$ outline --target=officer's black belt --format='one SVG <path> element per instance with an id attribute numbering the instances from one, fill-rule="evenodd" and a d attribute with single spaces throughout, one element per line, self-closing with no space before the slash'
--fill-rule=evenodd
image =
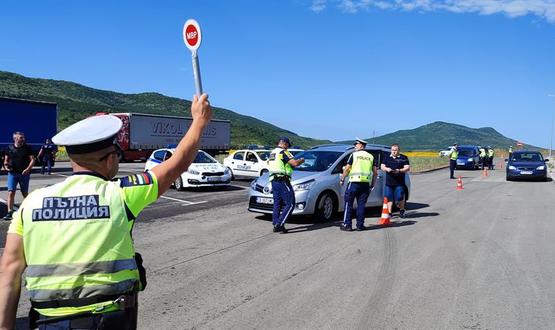
<path id="1" fill-rule="evenodd" d="M 72 299 L 60 300 L 47 301 L 41 302 L 31 301 L 31 307 L 38 309 L 53 308 L 70 307 L 80 307 L 94 304 L 104 302 L 115 301 L 123 296 L 126 304 L 125 308 L 134 307 L 129 305 L 129 304 L 135 301 L 135 295 L 137 295 L 133 293 L 131 294 L 107 295 L 103 295 L 85 298 Z"/>

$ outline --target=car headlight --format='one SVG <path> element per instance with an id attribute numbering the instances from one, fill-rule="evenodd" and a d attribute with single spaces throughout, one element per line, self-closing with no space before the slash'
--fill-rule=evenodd
<path id="1" fill-rule="evenodd" d="M 188 172 L 190 174 L 194 175 L 198 175 L 201 174 L 197 171 L 192 169 L 188 169 L 187 173 Z"/>
<path id="2" fill-rule="evenodd" d="M 253 190 L 256 190 L 257 179 L 253 180 L 250 184 L 250 188 Z"/>
<path id="3" fill-rule="evenodd" d="M 507 168 L 509 168 L 509 170 L 516 170 L 516 167 L 511 165 Z"/>
<path id="4" fill-rule="evenodd" d="M 224 170 L 224 174 L 226 175 L 230 175 L 230 171 L 229 168 L 226 167 Z"/>
<path id="5" fill-rule="evenodd" d="M 470 162 L 473 162 L 474 160 L 474 158 L 468 158 L 469 163 Z"/>
<path id="6" fill-rule="evenodd" d="M 545 166 L 543 165 L 539 166 L 535 169 L 542 171 L 543 170 L 545 170 Z"/>
<path id="7" fill-rule="evenodd" d="M 294 191 L 300 191 L 309 190 L 314 183 L 316 181 L 313 179 L 299 184 L 293 185 Z"/>

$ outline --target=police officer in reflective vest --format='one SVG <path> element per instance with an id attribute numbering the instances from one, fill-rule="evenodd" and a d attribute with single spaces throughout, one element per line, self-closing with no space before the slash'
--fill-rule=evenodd
<path id="1" fill-rule="evenodd" d="M 489 146 L 488 147 L 488 168 L 489 170 L 493 170 L 494 168 L 493 161 L 495 153 L 493 147 Z"/>
<path id="2" fill-rule="evenodd" d="M 146 281 L 142 260 L 135 252 L 131 232 L 135 220 L 141 211 L 168 190 L 172 182 L 187 169 L 196 155 L 202 133 L 212 116 L 212 110 L 204 93 L 200 98 L 194 97 L 191 107 L 192 123 L 188 131 L 179 143 L 173 156 L 150 171 L 113 180 L 118 171 L 118 148 L 115 141 L 122 124 L 118 117 L 107 115 L 90 117 L 68 127 L 53 138 L 54 143 L 65 146 L 73 169 L 73 175 L 60 183 L 32 192 L 14 215 L 7 236 L 6 244 L 0 264 L 0 328 L 14 329 L 21 284 L 21 276 L 26 268 L 26 284 L 32 306 L 29 319 L 31 328 L 52 329 L 135 329 L 137 325 L 137 292 L 144 289 Z"/>
<path id="3" fill-rule="evenodd" d="M 450 154 L 450 178 L 455 180 L 454 173 L 456 167 L 458 155 L 458 144 L 455 143 L 452 148 Z"/>
<path id="4" fill-rule="evenodd" d="M 481 169 L 483 170 L 487 165 L 486 166 L 487 158 L 487 154 L 485 148 L 486 147 L 480 147 L 479 150 L 479 154 Z"/>
<path id="5" fill-rule="evenodd" d="M 357 138 L 355 142 L 355 151 L 350 155 L 343 173 L 340 177 L 340 183 L 342 186 L 348 176 L 349 182 L 345 192 L 345 207 L 343 223 L 340 228 L 343 231 L 352 231 L 352 210 L 355 198 L 357 202 L 356 221 L 356 229 L 360 231 L 364 230 L 365 210 L 366 202 L 370 193 L 374 186 L 377 173 L 377 168 L 375 164 L 373 155 L 365 151 L 366 141 Z"/>
<path id="6" fill-rule="evenodd" d="M 281 137 L 276 148 L 271 153 L 269 159 L 269 179 L 271 182 L 274 203 L 272 219 L 274 232 L 288 233 L 284 225 L 288 218 L 291 214 L 295 206 L 295 194 L 290 182 L 293 168 L 298 166 L 304 163 L 304 159 L 294 159 L 293 155 L 287 150 L 290 146 L 290 140 L 286 137 Z"/>

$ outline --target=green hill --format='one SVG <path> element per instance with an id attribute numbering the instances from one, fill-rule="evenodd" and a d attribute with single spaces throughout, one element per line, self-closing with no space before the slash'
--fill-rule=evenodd
<path id="1" fill-rule="evenodd" d="M 190 101 L 167 96 L 157 93 L 126 94 L 96 89 L 71 82 L 57 80 L 30 78 L 10 72 L 0 71 L 0 96 L 55 102 L 59 107 L 59 128 L 62 129 L 77 121 L 97 112 L 133 112 L 182 116 L 190 116 Z M 295 145 L 307 147 L 330 142 L 323 140 L 317 140 L 301 136 L 250 116 L 244 116 L 233 111 L 221 108 L 214 108 L 214 119 L 223 119 L 230 120 L 232 125 L 232 147 L 241 147 L 249 144 L 274 145 L 279 137 L 285 135 L 290 137 Z"/>
<path id="2" fill-rule="evenodd" d="M 504 136 L 491 127 L 487 127 L 475 129 L 461 125 L 437 121 L 414 129 L 406 130 L 401 130 L 381 136 L 373 138 L 367 138 L 366 140 L 373 143 L 389 145 L 398 142 L 403 150 L 438 150 L 443 149 L 455 143 L 462 145 L 466 144 L 488 146 L 500 149 L 508 149 L 509 145 L 515 147 L 517 141 Z M 538 149 L 537 147 L 529 146 L 525 146 L 528 148 Z M 348 143 L 353 141 L 344 141 Z"/>

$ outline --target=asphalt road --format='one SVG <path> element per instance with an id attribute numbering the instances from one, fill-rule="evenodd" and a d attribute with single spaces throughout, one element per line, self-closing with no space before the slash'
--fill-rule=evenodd
<path id="1" fill-rule="evenodd" d="M 457 171 L 463 178 L 464 190 L 457 192 L 455 180 L 449 180 L 447 169 L 412 176 L 412 191 L 408 218 L 387 228 L 376 226 L 381 209 L 368 209 L 365 225 L 375 225 L 363 232 L 339 232 L 339 219 L 332 223 L 315 223 L 305 218 L 291 219 L 288 234 L 272 234 L 270 218 L 246 212 L 248 181 L 234 181 L 232 187 L 225 191 L 214 190 L 171 192 L 143 212 L 135 226 L 134 235 L 137 249 L 145 260 L 149 282 L 147 289 L 140 296 L 139 329 L 494 329 L 555 329 L 555 256 L 553 245 L 555 230 L 552 207 L 555 196 L 554 182 L 505 182 L 503 170 L 490 171 L 490 177 L 483 178 L 478 171 Z M 24 291 L 18 313 L 21 329 L 29 306 Z M 46 185 L 63 177 L 34 179 L 34 185 Z M 124 171 L 133 171 L 139 164 L 124 164 Z M 8 225 L 2 222 L 0 229 L 4 233 Z M 0 177 L 0 187 L 5 183 L 5 177 Z"/>

